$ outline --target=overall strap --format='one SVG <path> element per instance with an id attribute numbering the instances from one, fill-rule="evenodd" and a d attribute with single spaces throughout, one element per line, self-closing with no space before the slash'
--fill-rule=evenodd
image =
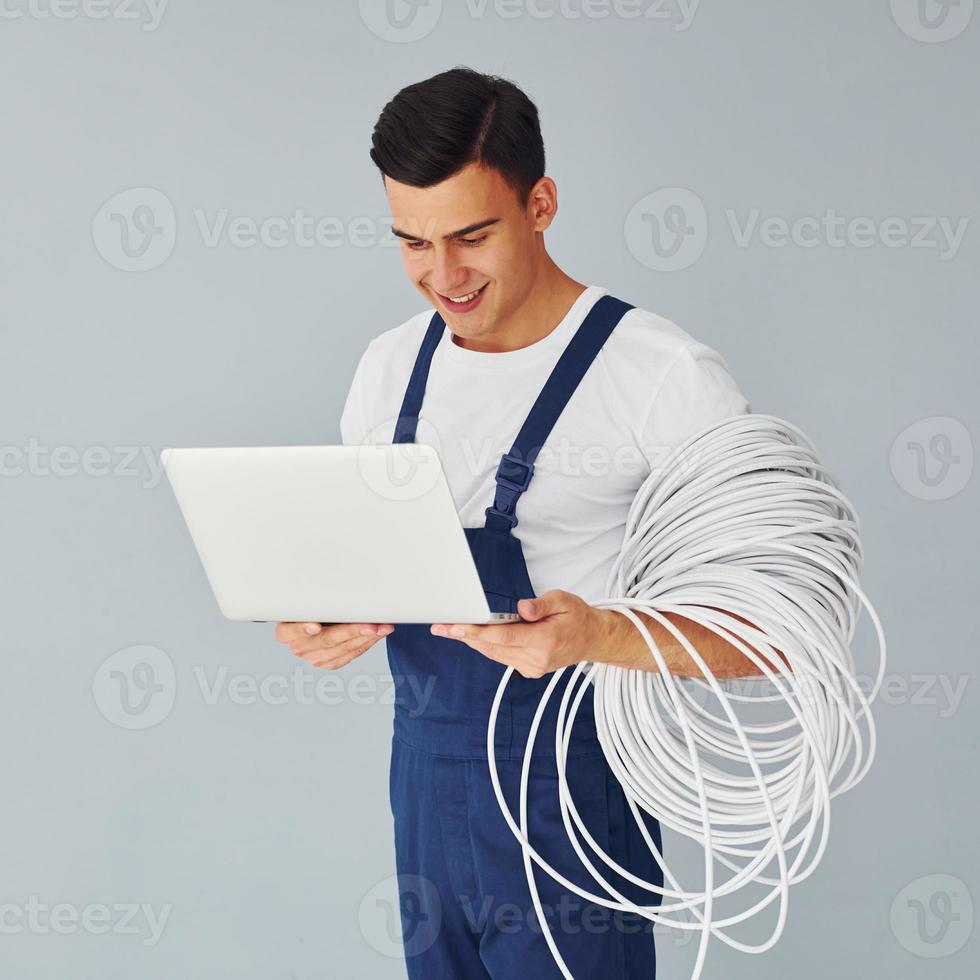
<path id="1" fill-rule="evenodd" d="M 414 443 L 427 380 L 434 352 L 443 334 L 445 323 L 439 312 L 435 312 L 431 318 L 416 359 L 395 427 L 393 443 Z"/>
<path id="2" fill-rule="evenodd" d="M 509 532 L 518 522 L 515 512 L 519 497 L 529 486 L 534 470 L 534 461 L 569 400 L 600 350 L 620 320 L 634 306 L 605 294 L 593 306 L 562 354 L 533 405 L 509 452 L 502 457 L 495 476 L 496 490 L 493 506 L 486 508 L 486 526 Z"/>

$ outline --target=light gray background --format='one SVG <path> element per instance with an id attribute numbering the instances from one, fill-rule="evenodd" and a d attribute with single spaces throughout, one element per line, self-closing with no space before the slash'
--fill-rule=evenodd
<path id="1" fill-rule="evenodd" d="M 633 7 L 564 2 L 485 7 L 429 0 L 405 33 L 383 23 L 384 4 L 171 0 L 157 26 L 144 0 L 107 18 L 42 16 L 51 6 L 10 0 L 0 21 L 1 225 L 2 614 L 0 903 L 86 906 L 137 903 L 173 907 L 159 943 L 121 929 L 45 928 L 0 931 L 0 976 L 28 978 L 384 978 L 404 975 L 388 949 L 375 902 L 392 870 L 386 771 L 390 724 L 381 647 L 333 681 L 351 685 L 337 703 L 236 704 L 227 689 L 210 705 L 199 678 L 291 676 L 299 668 L 265 628 L 222 621 L 169 491 L 148 464 L 164 445 L 333 443 L 351 371 L 368 340 L 423 308 L 392 247 L 356 228 L 337 246 L 205 244 L 194 213 L 263 219 L 302 211 L 319 220 L 382 222 L 387 206 L 367 149 L 376 114 L 399 87 L 461 62 L 515 79 L 537 103 L 561 206 L 548 246 L 571 275 L 668 316 L 723 353 L 754 409 L 795 420 L 814 440 L 862 515 L 867 559 L 864 583 L 889 630 L 892 695 L 877 707 L 881 754 L 866 783 L 836 803 L 829 850 L 816 875 L 793 891 L 784 939 L 761 959 L 714 947 L 705 976 L 960 978 L 975 975 L 977 936 L 952 955 L 927 958 L 973 932 L 964 885 L 978 899 L 976 626 L 978 524 L 970 438 L 980 431 L 976 389 L 979 229 L 970 224 L 955 255 L 922 244 L 737 244 L 725 212 L 793 220 L 835 211 L 848 219 L 978 219 L 977 151 L 980 27 L 967 0 L 933 31 L 916 20 L 915 2 L 731 4 L 704 0 L 685 27 L 676 2 L 663 5 L 667 19 L 625 17 Z M 659 270 L 655 251 L 628 243 L 630 209 L 662 187 L 690 190 L 706 211 L 688 243 L 704 254 L 675 271 Z M 125 271 L 119 226 L 96 219 L 105 201 L 131 188 L 156 188 L 174 207 L 174 222 L 161 210 L 144 271 Z M 119 677 L 145 660 L 157 670 L 147 728 L 126 730 Z M 894 899 L 910 884 L 913 898 L 948 902 L 956 921 L 930 917 L 919 934 L 903 896 L 897 928 L 889 920 Z M 661 977 L 687 977 L 694 947 L 660 940 Z M 932 454 L 923 481 L 910 442 Z M 942 690 L 967 684 L 958 704 Z M 872 651 L 866 623 L 858 647 Z"/>

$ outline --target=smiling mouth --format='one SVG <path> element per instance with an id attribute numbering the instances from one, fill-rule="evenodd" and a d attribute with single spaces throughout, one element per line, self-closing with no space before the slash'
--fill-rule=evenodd
<path id="1" fill-rule="evenodd" d="M 437 292 L 437 294 L 450 309 L 465 309 L 469 308 L 478 301 L 489 283 L 485 283 L 484 285 L 473 291 L 456 296 L 448 296 Z"/>

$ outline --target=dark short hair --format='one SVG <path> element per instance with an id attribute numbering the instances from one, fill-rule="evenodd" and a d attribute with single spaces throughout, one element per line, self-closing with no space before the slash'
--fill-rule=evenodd
<path id="1" fill-rule="evenodd" d="M 545 156 L 537 109 L 527 95 L 509 80 L 459 66 L 403 88 L 385 105 L 374 128 L 370 156 L 383 175 L 415 187 L 429 187 L 446 179 L 473 162 L 497 170 L 516 193 L 523 206 L 532 187 L 545 173 Z"/>

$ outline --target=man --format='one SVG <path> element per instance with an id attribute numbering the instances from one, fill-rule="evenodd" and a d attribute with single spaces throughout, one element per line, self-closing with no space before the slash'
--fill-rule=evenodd
<path id="1" fill-rule="evenodd" d="M 371 157 L 381 172 L 406 273 L 431 307 L 371 341 L 357 368 L 341 422 L 344 443 L 429 441 L 437 447 L 492 610 L 519 612 L 522 621 L 511 624 L 279 624 L 276 637 L 313 665 L 337 670 L 386 637 L 392 674 L 434 684 L 428 703 L 396 705 L 390 784 L 408 971 L 411 978 L 540 978 L 561 976 L 533 912 L 520 849 L 496 805 L 487 766 L 486 727 L 493 696 L 506 666 L 516 667 L 498 718 L 494 750 L 506 796 L 516 799 L 527 731 L 550 672 L 584 660 L 649 671 L 657 668 L 646 644 L 623 615 L 591 605 L 603 597 L 607 576 L 620 548 L 629 504 L 645 478 L 688 436 L 715 420 L 750 410 L 721 357 L 670 322 L 577 281 L 560 269 L 545 249 L 544 234 L 557 214 L 557 186 L 547 175 L 537 109 L 521 90 L 504 80 L 459 67 L 402 90 L 384 108 L 374 130 Z M 557 948 L 575 977 L 652 978 L 656 967 L 650 922 L 591 903 L 539 872 L 536 878 Z M 598 845 L 637 876 L 657 886 L 663 877 L 598 746 L 591 703 L 586 697 L 574 730 L 568 769 L 573 800 Z M 568 841 L 557 800 L 552 711 L 546 714 L 529 778 L 529 836 L 539 852 L 570 880 L 589 890 L 589 880 Z M 719 678 L 758 673 L 752 662 L 718 636 L 681 617 L 671 617 Z M 700 676 L 687 654 L 665 629 L 645 618 L 673 673 Z M 657 905 L 659 896 L 623 882 L 621 890 L 639 904 Z M 646 826 L 659 848 L 659 826 L 651 819 Z"/>

